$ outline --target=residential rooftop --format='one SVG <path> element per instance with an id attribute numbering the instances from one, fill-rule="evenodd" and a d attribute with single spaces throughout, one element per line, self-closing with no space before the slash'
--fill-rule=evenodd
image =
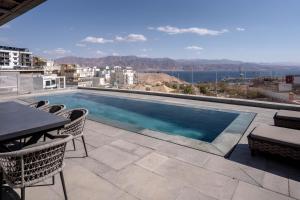
<path id="1" fill-rule="evenodd" d="M 174 199 L 178 200 L 193 199 L 225 199 L 242 200 L 264 199 L 277 200 L 300 199 L 300 168 L 290 163 L 261 155 L 251 156 L 248 145 L 247 136 L 253 128 L 260 124 L 273 124 L 273 117 L 277 110 L 271 109 L 213 102 L 147 95 L 106 91 L 98 91 L 97 93 L 105 95 L 116 95 L 120 97 L 132 97 L 140 99 L 154 100 L 171 103 L 176 103 L 209 107 L 257 113 L 256 117 L 229 157 L 226 158 L 186 147 L 132 132 L 87 119 L 84 131 L 89 157 L 83 158 L 84 153 L 81 141 L 76 141 L 77 151 L 73 151 L 72 145 L 68 146 L 66 154 L 65 178 L 68 195 L 70 200 L 83 199 L 95 200 L 104 199 L 139 199 L 143 200 L 150 199 Z M 27 198 L 33 200 L 64 199 L 60 182 L 56 181 L 55 186 L 37 187 L 27 188 Z M 34 95 L 26 95 L 24 96 L 5 98 L 23 103 L 21 99 L 30 97 Z"/>

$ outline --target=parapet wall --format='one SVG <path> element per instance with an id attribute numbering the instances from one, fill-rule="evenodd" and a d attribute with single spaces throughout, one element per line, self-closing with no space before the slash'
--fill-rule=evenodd
<path id="1" fill-rule="evenodd" d="M 195 100 L 212 102 L 239 105 L 255 107 L 259 107 L 263 108 L 274 109 L 278 110 L 281 109 L 287 110 L 300 111 L 300 105 L 293 104 L 279 103 L 262 101 L 250 100 L 231 98 L 216 97 L 208 96 L 191 95 L 183 94 L 166 93 L 149 91 L 130 90 L 124 89 L 103 88 L 89 87 L 78 87 L 78 89 L 92 90 L 105 91 L 115 92 L 128 93 L 138 94 L 149 95 L 160 96 L 177 98 Z"/>

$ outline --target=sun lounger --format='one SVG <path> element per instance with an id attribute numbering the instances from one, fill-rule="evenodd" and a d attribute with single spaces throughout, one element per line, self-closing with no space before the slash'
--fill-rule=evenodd
<path id="1" fill-rule="evenodd" d="M 300 161 L 300 131 L 298 130 L 291 129 L 273 126 L 267 125 L 260 125 L 253 130 L 248 136 L 248 140 L 249 146 L 251 150 L 252 156 L 256 152 L 261 152 L 270 154 L 274 155 L 278 155 L 285 158 L 289 158 L 295 160 Z"/>
<path id="2" fill-rule="evenodd" d="M 274 122 L 275 126 L 284 127 L 294 129 L 299 129 L 300 131 L 300 112 L 295 111 L 281 110 L 277 112 L 274 117 Z"/>

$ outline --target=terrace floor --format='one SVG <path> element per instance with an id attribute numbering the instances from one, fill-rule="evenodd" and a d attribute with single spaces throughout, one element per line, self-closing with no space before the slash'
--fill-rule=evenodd
<path id="1" fill-rule="evenodd" d="M 207 102 L 142 95 L 105 92 L 101 94 L 120 95 L 158 100 L 227 109 L 256 112 L 257 116 L 231 155 L 228 159 L 218 156 L 160 140 L 138 134 L 89 120 L 87 120 L 84 132 L 90 157 L 82 158 L 84 154 L 82 142 L 77 140 L 77 151 L 72 151 L 72 145 L 69 145 L 66 155 L 66 166 L 64 170 L 67 189 L 70 200 L 83 200 L 117 199 L 121 200 L 150 199 L 163 199 L 186 200 L 203 199 L 212 200 L 216 199 L 251 200 L 257 199 L 264 200 L 277 200 L 300 199 L 300 168 L 289 164 L 259 155 L 251 157 L 247 143 L 246 135 L 259 123 L 273 124 L 273 116 L 276 110 Z M 58 175 L 54 186 L 27 188 L 26 193 L 27 199 L 34 200 L 58 200 L 63 199 L 63 193 Z"/>

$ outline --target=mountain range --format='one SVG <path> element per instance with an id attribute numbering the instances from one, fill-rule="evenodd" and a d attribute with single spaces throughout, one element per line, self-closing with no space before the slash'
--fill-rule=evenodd
<path id="1" fill-rule="evenodd" d="M 181 59 L 159 58 L 149 58 L 133 56 L 111 56 L 96 58 L 87 58 L 70 56 L 56 59 L 54 63 L 61 64 L 78 64 L 85 67 L 91 67 L 96 66 L 100 67 L 111 66 L 129 66 L 138 71 L 170 71 L 174 70 L 179 71 L 192 71 L 190 70 L 199 71 L 237 71 L 241 70 L 246 71 L 255 71 L 278 70 L 300 70 L 300 64 L 278 63 L 255 63 L 239 61 L 224 59 L 213 60 L 205 59 Z"/>

